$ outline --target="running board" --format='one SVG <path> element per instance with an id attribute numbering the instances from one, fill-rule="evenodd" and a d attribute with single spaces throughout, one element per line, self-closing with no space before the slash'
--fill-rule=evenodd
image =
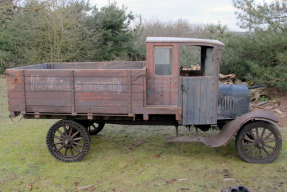
<path id="1" fill-rule="evenodd" d="M 210 137 L 204 137 L 188 136 L 181 136 L 179 137 L 167 137 L 166 140 L 167 142 L 172 143 L 190 143 L 199 142 L 204 144 L 210 147 L 214 147 L 213 148 L 222 146 L 221 142 L 216 141 L 214 138 L 216 136 Z"/>
<path id="2" fill-rule="evenodd" d="M 218 134 L 208 137 L 192 136 L 188 136 L 170 137 L 166 138 L 167 142 L 179 142 L 188 143 L 199 142 L 204 144 L 210 147 L 214 148 L 222 146 L 226 146 L 229 142 L 234 136 L 236 132 L 230 128 L 230 125 L 232 125 L 232 123 L 236 123 L 236 120 L 234 120 L 230 122 L 224 125 L 224 126 Z"/>

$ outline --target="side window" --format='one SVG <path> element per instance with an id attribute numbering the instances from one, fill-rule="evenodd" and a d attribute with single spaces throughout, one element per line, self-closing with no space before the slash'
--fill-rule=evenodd
<path id="1" fill-rule="evenodd" d="M 172 73 L 172 48 L 170 47 L 155 47 L 155 75 L 171 75 Z"/>
<path id="2" fill-rule="evenodd" d="M 205 58 L 205 52 L 203 48 L 198 46 L 185 45 L 181 45 L 179 51 L 180 49 L 180 70 L 181 68 L 180 75 L 183 76 L 203 76 L 204 67 L 203 63 Z"/>

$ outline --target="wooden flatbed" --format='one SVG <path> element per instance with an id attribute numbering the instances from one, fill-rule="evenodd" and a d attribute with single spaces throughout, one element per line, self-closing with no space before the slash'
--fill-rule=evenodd
<path id="1" fill-rule="evenodd" d="M 181 109 L 175 105 L 161 106 L 148 106 L 146 103 L 146 62 L 93 62 L 89 63 L 56 63 L 42 64 L 9 69 L 6 71 L 7 77 L 9 104 L 9 110 L 12 116 L 14 116 L 20 113 L 26 115 L 34 115 L 35 118 L 44 118 L 48 115 L 85 116 L 89 119 L 99 115 L 125 116 L 132 117 L 136 115 L 142 115 L 144 120 L 148 120 L 150 114 L 170 114 L 175 115 L 177 120 L 181 120 Z"/>

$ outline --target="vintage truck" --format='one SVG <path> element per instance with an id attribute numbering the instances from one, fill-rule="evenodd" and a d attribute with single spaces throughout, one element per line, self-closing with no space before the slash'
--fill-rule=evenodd
<path id="1" fill-rule="evenodd" d="M 21 114 L 25 118 L 34 119 L 62 119 L 54 124 L 47 133 L 46 141 L 48 149 L 53 156 L 60 161 L 69 162 L 79 161 L 86 155 L 90 146 L 90 135 L 99 133 L 106 124 L 151 125 L 171 125 L 176 127 L 176 136 L 167 138 L 167 142 L 200 142 L 212 147 L 225 146 L 236 136 L 235 146 L 240 158 L 250 163 L 269 163 L 273 161 L 279 156 L 282 145 L 282 138 L 276 124 L 279 120 L 272 112 L 264 111 L 249 112 L 249 89 L 243 85 L 219 85 L 219 69 L 221 61 L 221 54 L 224 44 L 216 40 L 185 38 L 159 37 L 147 37 L 146 42 L 146 61 L 138 61 L 63 63 L 49 63 L 6 69 L 10 116 L 15 117 Z M 195 67 L 185 68 L 186 63 L 182 63 L 180 50 L 182 46 L 199 48 L 199 60 Z M 178 136 L 178 125 L 195 127 L 197 135 L 193 136 Z M 198 130 L 207 131 L 212 128 L 217 128 L 221 131 L 212 137 L 202 137 L 198 136 Z"/>

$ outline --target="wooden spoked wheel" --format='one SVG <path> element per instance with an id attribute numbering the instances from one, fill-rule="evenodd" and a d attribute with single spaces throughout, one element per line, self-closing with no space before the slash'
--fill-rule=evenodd
<path id="1" fill-rule="evenodd" d="M 79 124 L 73 121 L 67 120 L 61 120 L 53 125 L 49 130 L 47 134 L 46 140 L 47 146 L 51 154 L 57 159 L 61 161 L 67 162 L 71 162 L 80 161 L 85 156 L 89 149 L 90 145 L 90 138 L 86 128 Z"/>

